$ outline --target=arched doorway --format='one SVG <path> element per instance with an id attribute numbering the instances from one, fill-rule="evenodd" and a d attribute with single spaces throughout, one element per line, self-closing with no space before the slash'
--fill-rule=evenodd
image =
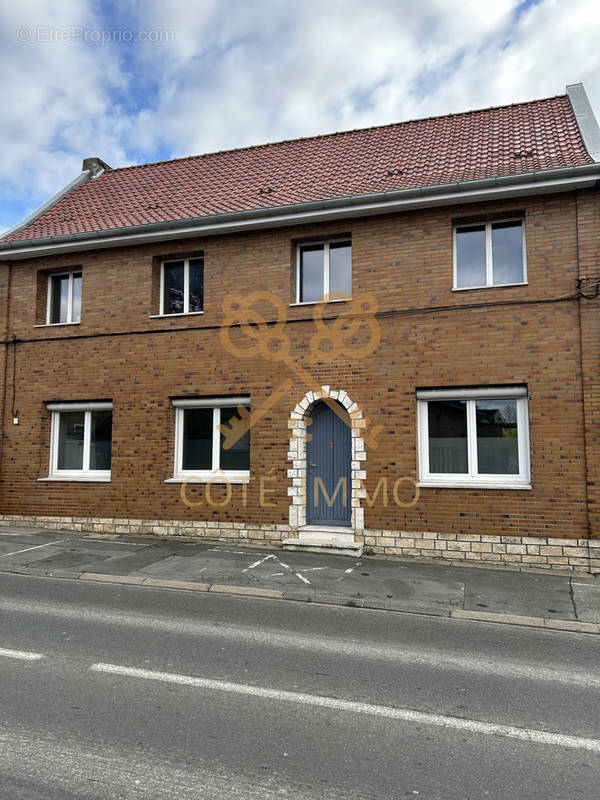
<path id="1" fill-rule="evenodd" d="M 352 450 L 350 420 L 343 406 L 338 403 L 339 415 L 324 402 L 318 402 L 313 408 L 310 415 L 311 421 L 309 429 L 310 436 L 306 446 L 307 465 L 306 508 L 307 524 L 312 525 L 321 525 L 350 527 L 352 519 L 352 481 L 351 470 Z"/>

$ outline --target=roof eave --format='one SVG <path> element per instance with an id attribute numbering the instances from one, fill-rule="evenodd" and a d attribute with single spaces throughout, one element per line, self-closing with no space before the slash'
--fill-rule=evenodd
<path id="1" fill-rule="evenodd" d="M 103 230 L 54 236 L 32 240 L 22 240 L 0 244 L 0 260 L 15 260 L 96 249 L 146 244 L 176 239 L 218 235 L 258 229 L 390 213 L 415 209 L 464 203 L 473 203 L 527 195 L 568 191 L 593 187 L 600 179 L 600 163 L 591 163 L 577 166 L 418 188 L 360 195 L 267 208 Z"/>
<path id="2" fill-rule="evenodd" d="M 102 175 L 110 167 L 98 158 L 88 158 L 83 160 L 82 172 L 23 220 L 16 225 L 2 233 L 2 237 L 6 237 L 20 232 L 36 221 L 44 214 L 51 209 L 81 185 L 92 179 L 96 179 Z"/>

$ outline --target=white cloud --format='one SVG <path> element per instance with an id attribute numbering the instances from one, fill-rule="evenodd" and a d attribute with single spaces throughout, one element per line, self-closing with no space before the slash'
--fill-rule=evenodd
<path id="1" fill-rule="evenodd" d="M 0 11 L 2 46 L 0 53 L 2 114 L 0 122 L 4 208 L 0 207 L 0 222 L 13 223 L 10 210 L 26 197 L 31 206 L 40 203 L 76 175 L 83 157 L 96 154 L 116 166 L 136 161 L 181 155 L 530 99 L 563 92 L 566 83 L 584 80 L 593 105 L 600 110 L 600 21 L 595 0 L 541 1 L 519 10 L 516 0 L 483 3 L 476 0 L 423 0 L 419 4 L 390 0 L 306 0 L 302 4 L 268 0 L 190 2 L 186 0 L 132 0 L 120 6 L 118 21 L 91 0 L 57 0 L 52 4 L 35 0 Z M 173 31 L 172 42 L 97 45 L 83 42 L 18 42 L 15 33 L 22 26 L 56 29 L 87 28 Z"/>

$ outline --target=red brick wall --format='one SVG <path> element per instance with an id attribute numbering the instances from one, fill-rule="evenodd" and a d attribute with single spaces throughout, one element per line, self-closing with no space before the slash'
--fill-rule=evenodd
<path id="1" fill-rule="evenodd" d="M 580 303 L 581 350 L 583 374 L 583 392 L 585 407 L 587 486 L 590 529 L 593 535 L 600 537 L 600 308 L 600 299 L 588 300 L 582 299 Z M 591 296 L 597 291 L 594 284 L 600 280 L 600 204 L 598 192 L 588 191 L 578 193 L 577 204 L 577 216 L 579 239 L 579 254 L 580 276 L 583 280 L 583 292 Z"/>
<path id="2" fill-rule="evenodd" d="M 299 321 L 288 327 L 294 359 L 308 368 L 317 383 L 348 391 L 369 419 L 384 426 L 379 448 L 367 451 L 367 489 L 372 495 L 381 477 L 416 476 L 416 388 L 527 383 L 529 390 L 532 490 L 423 489 L 415 508 L 365 506 L 365 528 L 580 537 L 588 535 L 585 462 L 588 457 L 592 529 L 600 534 L 599 487 L 598 303 L 580 304 L 586 378 L 582 385 L 579 301 L 539 302 L 572 294 L 578 274 L 577 231 L 583 272 L 597 270 L 598 193 L 580 193 L 577 228 L 575 195 L 570 194 L 414 212 L 340 222 L 94 252 L 13 263 L 8 332 L 24 340 L 17 349 L 16 391 L 21 424 L 13 426 L 9 401 L 5 403 L 0 493 L 0 513 L 163 519 L 210 519 L 288 523 L 288 416 L 308 388 L 296 381 L 296 389 L 252 430 L 251 479 L 244 508 L 242 486 L 233 486 L 233 502 L 225 508 L 187 508 L 180 499 L 180 485 L 163 483 L 173 474 L 174 397 L 249 394 L 256 409 L 279 384 L 287 368 L 260 358 L 237 359 L 225 351 L 219 336 L 223 300 L 229 292 L 271 291 L 285 302 L 289 319 Z M 353 293 L 373 292 L 380 309 L 381 343 L 375 354 L 356 360 L 349 349 L 333 362 L 311 363 L 308 344 L 314 329 L 311 306 L 288 308 L 292 295 L 293 240 L 346 233 L 353 235 Z M 525 208 L 528 286 L 452 292 L 452 219 L 477 213 L 509 212 Z M 112 479 L 110 483 L 37 482 L 49 472 L 49 401 L 108 399 L 114 402 Z M 205 315 L 151 320 L 157 310 L 156 257 L 202 251 L 205 259 Z M 37 271 L 75 266 L 83 269 L 83 308 L 80 326 L 33 327 L 39 312 Z M 275 477 L 269 499 L 275 507 L 259 507 L 259 476 Z M 204 486 L 188 488 L 189 497 L 204 498 Z M 12 393 L 12 362 L 9 358 L 6 394 Z M 587 452 L 584 442 L 584 397 L 588 423 Z M 226 490 L 215 486 L 213 496 L 217 502 Z M 0 290 L 5 293 L 6 278 L 0 277 Z"/>

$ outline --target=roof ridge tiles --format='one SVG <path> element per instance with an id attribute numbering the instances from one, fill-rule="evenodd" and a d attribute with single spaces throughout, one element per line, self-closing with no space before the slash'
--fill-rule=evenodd
<path id="1" fill-rule="evenodd" d="M 184 161 L 192 161 L 209 157 L 252 150 L 258 150 L 298 142 L 318 140 L 358 133 L 396 128 L 407 125 L 435 120 L 449 119 L 493 111 L 539 104 L 559 99 L 568 99 L 567 94 L 563 93 L 547 97 L 531 100 L 472 109 L 444 114 L 433 115 L 394 122 L 311 135 L 296 137 L 225 149 L 155 161 L 112 168 L 109 173 L 113 173 L 158 166 Z"/>

